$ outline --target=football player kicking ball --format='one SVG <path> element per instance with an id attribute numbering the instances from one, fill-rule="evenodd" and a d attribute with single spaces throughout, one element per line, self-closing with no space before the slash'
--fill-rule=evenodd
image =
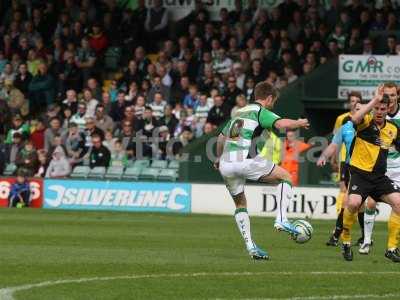
<path id="1" fill-rule="evenodd" d="M 389 103 L 388 99 L 383 97 L 384 91 L 383 86 L 379 86 L 373 99 L 352 116 L 353 123 L 356 124 L 356 135 L 353 142 L 353 148 L 350 163 L 350 180 L 348 190 L 348 197 L 343 216 L 343 227 L 342 238 L 343 244 L 342 253 L 345 260 L 349 261 L 353 260 L 353 253 L 351 249 L 351 228 L 355 221 L 359 207 L 366 199 L 369 196 L 378 201 L 381 200 L 392 206 L 392 212 L 388 224 L 389 235 L 385 257 L 395 262 L 400 262 L 400 252 L 398 248 L 398 237 L 400 233 L 400 197 L 399 188 L 386 175 L 388 151 L 393 144 L 398 150 L 400 147 L 400 133 L 396 125 L 385 119 L 388 112 Z"/>
<path id="2" fill-rule="evenodd" d="M 287 209 L 292 196 L 291 176 L 286 170 L 263 158 L 256 153 L 256 144 L 262 131 L 268 129 L 308 128 L 309 124 L 307 119 L 294 120 L 281 118 L 270 111 L 277 100 L 278 94 L 276 89 L 266 82 L 261 82 L 254 88 L 255 102 L 238 110 L 231 120 L 227 123 L 222 132 L 218 137 L 217 146 L 217 160 L 214 165 L 219 170 L 232 197 L 236 206 L 235 217 L 236 222 L 250 256 L 254 259 L 269 259 L 268 253 L 257 246 L 252 239 L 250 227 L 250 219 L 247 210 L 247 203 L 244 191 L 244 186 L 247 179 L 262 182 L 278 182 L 277 203 L 277 215 L 274 226 L 278 231 L 285 231 L 292 235 L 299 234 L 287 218 Z"/>

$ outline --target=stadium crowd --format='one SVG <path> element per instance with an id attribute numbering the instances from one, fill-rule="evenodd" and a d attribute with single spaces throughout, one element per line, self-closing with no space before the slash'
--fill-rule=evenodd
<path id="1" fill-rule="evenodd" d="M 286 0 L 277 7 L 269 11 L 257 6 L 257 1 L 250 0 L 245 8 L 240 1 L 235 1 L 235 10 L 220 9 L 219 21 L 212 21 L 206 8 L 201 1 L 196 1 L 195 9 L 185 18 L 173 23 L 161 0 L 154 0 L 154 8 L 146 7 L 144 0 L 139 0 L 135 10 L 118 6 L 116 0 L 67 0 L 61 1 L 13 0 L 0 2 L 0 134 L 1 138 L 0 161 L 0 174 L 5 164 L 12 163 L 26 170 L 30 176 L 66 177 L 75 165 L 84 164 L 95 166 L 125 165 L 139 155 L 137 144 L 142 143 L 141 155 L 161 159 L 179 157 L 182 148 L 196 138 L 211 132 L 229 118 L 237 110 L 253 100 L 253 88 L 259 82 L 265 80 L 280 90 L 340 53 L 374 53 L 374 46 L 368 34 L 372 30 L 398 30 L 397 9 L 388 1 L 384 1 L 384 7 L 378 10 L 358 0 L 352 0 L 350 6 L 342 6 L 341 1 L 332 0 L 331 8 L 323 7 L 318 0 L 300 1 Z M 389 36 L 386 53 L 397 54 L 400 48 L 394 36 Z M 169 148 L 168 141 L 174 141 Z"/>

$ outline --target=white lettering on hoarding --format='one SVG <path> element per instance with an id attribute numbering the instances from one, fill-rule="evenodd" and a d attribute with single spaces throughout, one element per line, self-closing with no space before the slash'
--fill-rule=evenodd
<path id="1" fill-rule="evenodd" d="M 57 207 L 78 205 L 87 206 L 126 207 L 143 207 L 166 208 L 173 210 L 180 210 L 185 208 L 185 205 L 176 202 L 177 197 L 182 196 L 188 196 L 188 194 L 183 188 L 174 188 L 171 190 L 142 190 L 138 191 L 134 190 L 93 189 L 88 189 L 66 188 L 60 185 L 50 185 L 47 189 L 57 195 L 51 198 L 46 195 L 45 203 L 52 207 Z"/>

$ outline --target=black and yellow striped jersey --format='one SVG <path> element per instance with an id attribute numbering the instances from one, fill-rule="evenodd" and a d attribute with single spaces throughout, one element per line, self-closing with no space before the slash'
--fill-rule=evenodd
<path id="1" fill-rule="evenodd" d="M 398 127 L 393 123 L 387 120 L 386 120 L 384 125 L 380 127 L 376 125 L 371 114 L 366 115 L 361 123 L 354 126 L 357 132 L 352 144 L 350 165 L 352 170 L 360 170 L 366 172 L 384 174 L 386 173 L 388 150 L 393 145 L 398 149 L 400 149 L 400 140 Z"/>

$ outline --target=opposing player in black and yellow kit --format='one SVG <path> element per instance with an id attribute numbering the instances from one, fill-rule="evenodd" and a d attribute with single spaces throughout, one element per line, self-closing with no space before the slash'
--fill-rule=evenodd
<path id="1" fill-rule="evenodd" d="M 400 252 L 398 248 L 398 240 L 400 233 L 400 189 L 386 175 L 388 150 L 393 145 L 400 150 L 400 131 L 396 125 L 385 118 L 388 112 L 389 101 L 388 97 L 383 94 L 383 85 L 377 88 L 374 98 L 352 116 L 352 120 L 355 125 L 356 135 L 353 141 L 350 165 L 350 182 L 348 188 L 348 198 L 344 209 L 342 238 L 343 244 L 343 255 L 344 259 L 349 261 L 353 260 L 353 254 L 351 248 L 351 238 L 350 231 L 352 226 L 355 221 L 360 206 L 366 199 L 369 196 L 378 201 L 383 201 L 392 206 L 392 212 L 388 224 L 389 236 L 385 256 L 394 262 L 400 262 Z"/>
<path id="2" fill-rule="evenodd" d="M 337 217 L 335 229 L 329 239 L 326 243 L 327 246 L 337 246 L 338 244 L 339 237 L 342 231 L 343 225 L 343 219 L 344 203 L 346 198 L 348 181 L 349 181 L 349 173 L 348 164 L 346 161 L 347 154 L 347 150 L 344 144 L 340 147 L 339 160 L 339 193 L 336 199 L 336 207 Z M 339 129 L 347 122 L 356 111 L 357 104 L 362 103 L 362 97 L 360 92 L 353 91 L 348 94 L 348 101 L 349 111 L 338 116 L 335 122 L 333 133 L 336 134 Z M 363 241 L 364 237 L 364 217 L 364 213 L 359 213 L 358 217 L 361 229 L 361 236 L 358 241 Z"/>

